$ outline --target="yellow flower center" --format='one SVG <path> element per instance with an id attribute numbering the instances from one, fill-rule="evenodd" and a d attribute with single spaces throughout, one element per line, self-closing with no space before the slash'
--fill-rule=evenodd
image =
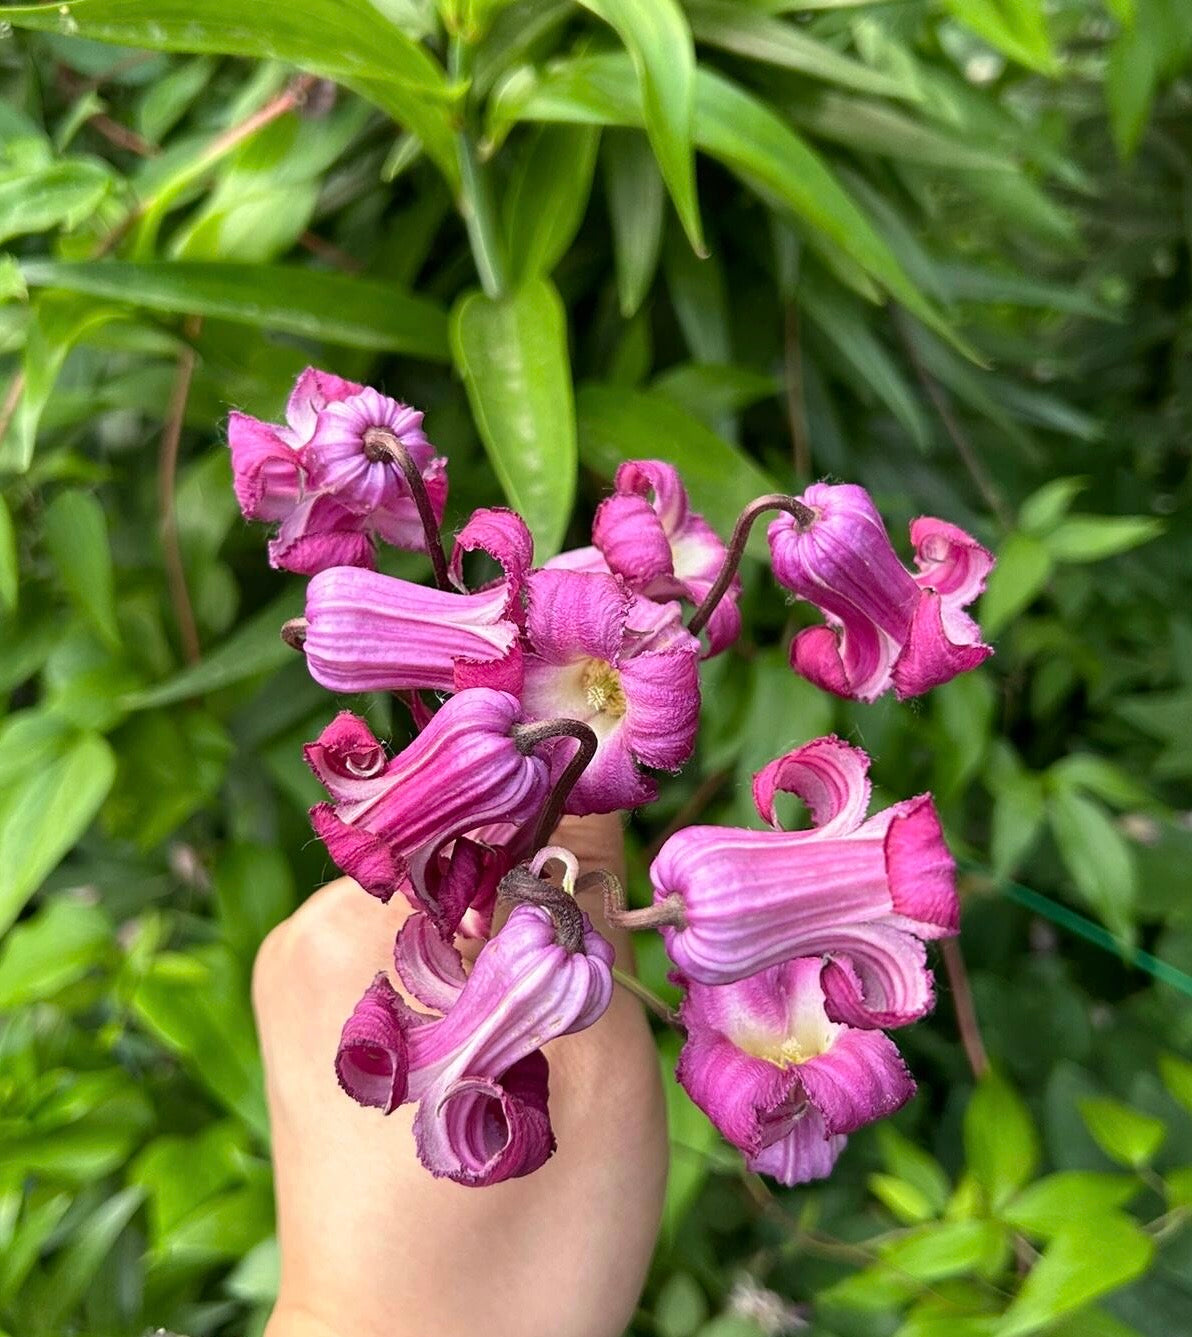
<path id="1" fill-rule="evenodd" d="M 588 705 L 593 712 L 601 713 L 614 719 L 620 719 L 626 712 L 627 704 L 619 672 L 606 660 L 590 659 L 584 666 L 581 676 L 581 687 Z"/>
<path id="2" fill-rule="evenodd" d="M 828 1051 L 831 1047 L 835 1032 L 839 1028 L 828 1022 L 826 1026 L 804 1025 L 795 1033 L 784 1036 L 756 1033 L 737 1034 L 733 1038 L 737 1046 L 746 1053 L 783 1069 L 803 1064 Z"/>

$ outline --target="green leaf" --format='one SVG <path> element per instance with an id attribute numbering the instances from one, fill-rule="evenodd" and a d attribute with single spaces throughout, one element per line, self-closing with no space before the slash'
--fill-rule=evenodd
<path id="1" fill-rule="evenodd" d="M 1066 1229 L 1075 1221 L 1103 1215 L 1125 1205 L 1139 1190 L 1138 1182 L 1131 1177 L 1090 1171 L 1062 1171 L 1047 1176 L 1027 1186 L 1001 1211 L 1002 1218 L 1026 1234 L 1049 1239 Z"/>
<path id="2" fill-rule="evenodd" d="M 964 1118 L 964 1142 L 969 1170 L 996 1211 L 1032 1176 L 1039 1159 L 1038 1137 L 1028 1109 L 1013 1088 L 997 1073 L 991 1070 L 983 1078 L 970 1099 Z"/>
<path id="3" fill-rule="evenodd" d="M 1165 1086 L 1174 1099 L 1192 1113 L 1192 1062 L 1174 1053 L 1166 1052 L 1159 1056 L 1159 1071 Z"/>
<path id="4" fill-rule="evenodd" d="M 956 18 L 1012 59 L 1043 74 L 1055 74 L 1058 70 L 1058 64 L 1048 31 L 1043 3 L 1039 0 L 946 0 L 947 7 Z"/>
<path id="5" fill-rule="evenodd" d="M 52 997 L 79 979 L 103 957 L 111 937 L 111 925 L 99 907 L 71 898 L 58 897 L 33 917 L 13 927 L 0 950 L 0 1011 L 7 1011 Z"/>
<path id="6" fill-rule="evenodd" d="M 455 180 L 454 140 L 449 103 L 453 95 L 442 69 L 423 47 L 369 6 L 350 0 L 296 0 L 283 4 L 244 4 L 239 0 L 155 0 L 151 15 L 146 13 L 143 0 L 72 0 L 68 3 L 5 6 L 5 19 L 16 26 L 59 32 L 67 21 L 74 36 L 135 47 L 197 54 L 230 55 L 284 61 L 355 88 L 416 134 L 451 182 Z"/>
<path id="7" fill-rule="evenodd" d="M 886 1174 L 871 1174 L 866 1182 L 870 1191 L 901 1224 L 915 1225 L 928 1221 L 936 1214 L 931 1203 L 918 1187 L 895 1176 Z"/>
<path id="8" fill-rule="evenodd" d="M 538 126 L 531 146 L 519 158 L 503 202 L 505 225 L 515 284 L 525 280 L 547 276 L 567 252 L 581 224 L 590 196 L 600 131 L 590 126 Z"/>
<path id="9" fill-rule="evenodd" d="M 670 1275 L 661 1287 L 653 1306 L 653 1315 L 659 1337 L 692 1337 L 708 1317 L 708 1301 L 697 1280 L 689 1273 L 677 1272 Z"/>
<path id="10" fill-rule="evenodd" d="M 4 173 L 0 181 L 0 245 L 19 235 L 46 231 L 61 224 L 70 229 L 92 215 L 111 189 L 112 174 L 105 165 L 91 160 L 70 159 L 40 167 L 35 171 L 19 174 Z"/>
<path id="11" fill-rule="evenodd" d="M 1028 607 L 1045 587 L 1053 569 L 1052 559 L 1045 544 L 1035 536 L 1014 531 L 1005 537 L 997 554 L 997 563 L 987 580 L 986 590 L 981 600 L 978 616 L 985 635 L 990 638 L 996 636 L 1011 620 Z"/>
<path id="12" fill-rule="evenodd" d="M 121 644 L 115 609 L 113 572 L 105 514 L 99 500 L 91 493 L 73 490 L 60 493 L 45 511 L 44 522 L 45 541 L 67 595 L 83 617 L 99 634 L 106 645 L 114 651 Z"/>
<path id="13" fill-rule="evenodd" d="M 536 559 L 541 562 L 559 551 L 573 505 L 577 466 L 575 414 L 567 340 L 566 314 L 554 286 L 541 278 L 496 301 L 476 291 L 465 294 L 455 305 L 451 319 L 451 341 L 457 369 L 464 381 L 476 426 L 509 502 L 526 520 L 535 538 Z"/>
<path id="14" fill-rule="evenodd" d="M 630 56 L 637 74 L 645 127 L 661 172 L 693 249 L 700 255 L 706 253 L 697 203 L 692 136 L 696 65 L 692 33 L 677 0 L 579 0 L 585 6 L 615 29 Z"/>
<path id="15" fill-rule="evenodd" d="M 942 1212 L 947 1202 L 950 1189 L 949 1179 L 939 1162 L 925 1150 L 888 1123 L 879 1123 L 875 1129 L 884 1162 L 892 1175 L 915 1188 L 929 1204 L 933 1213 Z"/>
<path id="16" fill-rule="evenodd" d="M 301 590 L 290 590 L 242 624 L 230 637 L 196 664 L 188 667 L 163 683 L 128 695 L 121 703 L 127 710 L 139 710 L 171 704 L 211 692 L 278 668 L 292 659 L 295 652 L 281 640 L 280 631 L 283 623 L 303 612 L 304 600 Z"/>
<path id="17" fill-rule="evenodd" d="M 1044 1328 L 1057 1319 L 1145 1273 L 1154 1255 L 1154 1242 L 1133 1220 L 1119 1213 L 1110 1213 L 1090 1219 L 1074 1221 L 1058 1234 L 1026 1278 L 1019 1293 L 996 1330 L 997 1337 L 1025 1337 Z"/>
<path id="18" fill-rule="evenodd" d="M 1137 148 L 1149 119 L 1158 84 L 1162 57 L 1159 27 L 1150 16 L 1159 9 L 1158 5 L 1142 4 L 1133 23 L 1126 26 L 1110 47 L 1105 72 L 1105 95 L 1111 129 L 1119 157 L 1128 160 Z"/>
<path id="19" fill-rule="evenodd" d="M 619 301 L 622 316 L 629 319 L 638 311 L 653 281 L 660 253 L 663 233 L 664 186 L 656 162 L 643 135 L 635 131 L 614 129 L 605 133 L 602 152 L 605 186 L 611 224 Z"/>
<path id="20" fill-rule="evenodd" d="M 1006 1231 L 999 1223 L 987 1220 L 965 1220 L 932 1223 L 904 1233 L 880 1248 L 882 1261 L 894 1268 L 903 1277 L 928 1282 L 972 1271 L 982 1271 L 995 1269 L 1005 1249 Z"/>
<path id="21" fill-rule="evenodd" d="M 694 1204 L 709 1174 L 712 1155 L 720 1139 L 716 1130 L 675 1079 L 674 1071 L 679 1049 L 678 1038 L 668 1032 L 659 1042 L 661 1074 L 666 1104 L 670 1157 L 661 1227 L 662 1240 L 671 1243 Z"/>
<path id="22" fill-rule="evenodd" d="M 19 581 L 19 562 L 17 548 L 16 532 L 10 509 L 4 498 L 0 495 L 0 615 L 15 612 L 18 603 Z"/>
<path id="23" fill-rule="evenodd" d="M 1022 504 L 1019 510 L 1019 526 L 1024 532 L 1032 534 L 1047 534 L 1067 515 L 1076 496 L 1088 486 L 1088 479 L 1081 476 L 1058 478 L 1051 480 L 1029 496 Z"/>
<path id="24" fill-rule="evenodd" d="M 0 799 L 0 846 L 5 852 L 0 864 L 0 933 L 9 926 L 42 882 L 86 830 L 111 786 L 115 773 L 115 758 L 107 742 L 98 734 L 83 734 L 56 760 L 21 780 L 14 791 L 7 791 Z"/>
<path id="25" fill-rule="evenodd" d="M 224 945 L 213 945 L 185 954 L 172 953 L 160 955 L 140 983 L 132 1001 L 135 1012 L 154 1035 L 184 1062 L 195 1078 L 215 1094 L 263 1143 L 268 1141 L 268 1123 L 261 1066 L 248 998 L 247 975 Z"/>
<path id="26" fill-rule="evenodd" d="M 25 261 L 22 270 L 29 285 L 66 290 L 169 313 L 208 316 L 350 347 L 397 352 L 436 361 L 448 360 L 446 315 L 434 303 L 378 281 L 292 266 L 201 262 L 75 262 Z"/>
<path id="27" fill-rule="evenodd" d="M 723 537 L 729 535 L 741 509 L 757 496 L 782 489 L 748 457 L 662 395 L 598 385 L 582 386 L 577 399 L 580 451 L 584 463 L 609 480 L 625 459 L 654 457 L 668 461 L 680 471 L 693 505 Z M 762 525 L 757 525 L 751 536 L 748 552 L 765 561 L 768 553 Z"/>
<path id="28" fill-rule="evenodd" d="M 994 787 L 995 800 L 991 823 L 990 850 L 994 876 L 1000 879 L 1010 877 L 1032 847 L 1043 824 L 1047 811 L 1042 777 L 1024 769 L 1000 779 Z"/>
<path id="29" fill-rule="evenodd" d="M 1142 516 L 1109 517 L 1077 514 L 1062 521 L 1042 539 L 1051 557 L 1058 562 L 1093 562 L 1127 551 L 1153 539 L 1164 531 L 1163 521 Z"/>
<path id="30" fill-rule="evenodd" d="M 1079 891 L 1106 925 L 1123 941 L 1129 941 L 1134 933 L 1133 913 L 1137 892 L 1135 867 L 1128 843 L 1099 804 L 1062 785 L 1050 795 L 1048 812 L 1051 828 L 1064 861 Z"/>
<path id="31" fill-rule="evenodd" d="M 1073 752 L 1052 765 L 1046 773 L 1052 783 L 1088 792 L 1114 806 L 1123 809 L 1146 809 L 1154 806 L 1154 799 L 1136 779 L 1104 758 L 1087 752 Z"/>
<path id="32" fill-rule="evenodd" d="M 270 846 L 231 843 L 221 852 L 213 880 L 215 897 L 228 942 L 250 964 L 268 932 L 295 908 L 296 898 L 293 877 L 288 863 L 280 851 Z"/>
<path id="33" fill-rule="evenodd" d="M 1079 1101 L 1080 1114 L 1091 1135 L 1105 1154 L 1118 1163 L 1138 1170 L 1151 1162 L 1166 1138 L 1166 1128 L 1162 1120 L 1107 1097 L 1089 1097 Z"/>
<path id="34" fill-rule="evenodd" d="M 776 18 L 724 0 L 697 0 L 688 8 L 692 29 L 697 40 L 747 58 L 791 70 L 859 91 L 890 97 L 913 96 L 902 81 L 842 54 L 833 47 Z"/>

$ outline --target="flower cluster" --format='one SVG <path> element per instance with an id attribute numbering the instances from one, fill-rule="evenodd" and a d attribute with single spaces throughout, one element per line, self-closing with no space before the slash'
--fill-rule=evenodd
<path id="1" fill-rule="evenodd" d="M 694 751 L 700 707 L 700 660 L 727 651 L 741 631 L 737 568 L 754 519 L 778 509 L 768 535 L 775 578 L 828 620 L 794 637 L 791 667 L 825 690 L 868 702 L 887 690 L 910 697 L 980 664 L 991 652 L 965 610 L 980 593 L 993 558 L 956 526 L 922 517 L 910 526 L 917 573 L 900 563 L 869 495 L 857 486 L 816 484 L 799 496 L 762 496 L 745 509 L 727 545 L 692 507 L 676 469 L 661 460 L 626 461 L 594 518 L 591 544 L 536 565 L 530 531 L 514 511 L 483 507 L 465 520 L 445 554 L 440 531 L 447 493 L 446 464 L 423 435 L 421 414 L 371 389 L 310 368 L 298 379 L 282 426 L 234 413 L 228 427 L 236 492 L 245 517 L 280 522 L 269 551 L 273 565 L 309 576 L 304 616 L 282 629 L 319 684 L 336 693 L 395 692 L 410 708 L 414 739 L 393 756 L 359 716 L 340 712 L 305 753 L 330 799 L 311 810 L 312 824 L 336 865 L 382 901 L 401 893 L 412 905 L 394 944 L 394 976 L 377 975 L 344 1027 L 334 1069 L 348 1095 L 385 1113 L 411 1101 L 418 1155 L 431 1172 L 473 1186 L 534 1171 L 553 1152 L 545 1043 L 595 1024 L 611 1000 L 614 952 L 573 900 L 579 870 L 571 853 L 545 844 L 560 817 L 635 808 L 657 797 L 657 771 L 677 771 Z M 752 1167 L 790 1184 L 828 1174 L 849 1132 L 900 1107 L 915 1088 L 887 1031 L 922 1018 L 934 1002 L 925 944 L 958 931 L 954 869 L 930 794 L 900 801 L 869 817 L 868 757 L 832 736 L 811 741 L 768 764 L 754 779 L 754 800 L 768 831 L 691 826 L 669 837 L 651 867 L 652 906 L 628 911 L 615 878 L 601 872 L 610 923 L 660 929 L 686 997 L 674 1022 L 685 1034 L 677 1078 Z M 428 554 L 433 586 L 375 570 L 377 541 Z M 775 814 L 780 792 L 803 800 L 814 825 L 787 832 Z M 469 972 L 455 943 L 458 935 L 482 940 Z M 561 886 L 543 874 L 550 861 L 564 868 Z M 478 560 L 499 574 L 469 581 Z M 513 907 L 499 928 L 498 902 Z"/>

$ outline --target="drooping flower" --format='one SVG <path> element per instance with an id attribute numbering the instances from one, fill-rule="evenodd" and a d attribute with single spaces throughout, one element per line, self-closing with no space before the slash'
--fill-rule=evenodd
<path id="1" fill-rule="evenodd" d="M 546 909 L 519 904 L 499 934 L 485 945 L 466 980 L 456 951 L 415 915 L 404 924 L 395 949 L 395 964 L 405 987 L 419 1001 L 444 1014 L 433 1018 L 408 1006 L 383 974 L 374 981 L 343 1028 L 335 1066 L 341 1085 L 359 1103 L 389 1112 L 408 1101 L 419 1104 L 413 1128 L 420 1160 L 434 1174 L 476 1187 L 528 1174 L 545 1163 L 556 1147 L 547 1109 L 548 1067 L 540 1048 L 549 1040 L 590 1027 L 605 1012 L 612 995 L 612 949 L 583 916 L 583 946 L 571 953 L 557 942 L 555 925 Z"/>
<path id="2" fill-rule="evenodd" d="M 910 525 L 918 573 L 908 571 L 892 548 L 883 523 L 868 493 L 860 486 L 818 484 L 809 487 L 799 500 L 816 514 L 807 525 L 787 514 L 771 522 L 768 531 L 774 574 L 781 584 L 822 610 L 830 625 L 804 629 L 793 639 L 791 666 L 816 685 L 838 695 L 870 702 L 892 687 L 899 698 L 916 696 L 982 663 L 993 651 L 980 641 L 980 628 L 963 610 L 978 597 L 995 558 L 965 532 L 945 522 L 922 516 Z"/>
<path id="3" fill-rule="evenodd" d="M 422 414 L 372 389 L 310 367 L 299 377 L 287 405 L 285 425 L 273 425 L 234 411 L 228 419 L 235 491 L 245 518 L 282 522 L 268 549 L 273 566 L 308 575 L 339 565 L 371 568 L 374 564 L 374 535 L 402 549 L 421 550 L 426 542 L 418 512 L 404 475 L 393 462 L 391 446 L 396 442 L 407 450 L 424 483 L 436 521 L 441 520 L 447 494 L 446 460 L 436 456 L 422 429 Z"/>
<path id="4" fill-rule="evenodd" d="M 616 472 L 613 494 L 602 501 L 593 520 L 593 546 L 564 553 L 547 564 L 550 568 L 612 573 L 621 576 L 632 591 L 659 602 L 685 598 L 698 605 L 711 588 L 726 556 L 725 545 L 703 517 L 690 509 L 687 494 L 678 471 L 668 463 L 655 460 L 625 461 Z M 741 580 L 735 577 L 707 624 L 710 656 L 721 652 L 736 639 L 740 631 L 739 597 Z"/>
<path id="5" fill-rule="evenodd" d="M 668 839 L 650 868 L 655 904 L 667 906 L 679 922 L 662 928 L 669 954 L 686 976 L 706 984 L 726 984 L 796 957 L 829 957 L 824 982 L 829 1017 L 858 1026 L 898 1026 L 927 1013 L 934 997 L 921 940 L 953 935 L 959 927 L 954 868 L 930 794 L 900 802 L 865 820 L 870 792 L 867 755 L 833 737 L 817 739 L 768 764 L 754 779 L 754 799 L 761 817 L 775 829 L 764 831 L 705 826 L 686 827 Z M 777 792 L 796 793 L 807 805 L 816 824 L 809 830 L 783 831 L 773 807 Z"/>
<path id="6" fill-rule="evenodd" d="M 597 734 L 598 750 L 569 796 L 566 811 L 575 814 L 616 811 L 653 800 L 656 785 L 638 766 L 674 771 L 691 756 L 699 713 L 698 642 L 682 626 L 677 603 L 660 605 L 629 592 L 620 578 L 603 574 L 550 569 L 535 572 L 528 578 L 527 649 L 522 700 L 527 720 L 572 719 L 588 725 Z M 557 765 L 563 764 L 571 753 L 556 748 Z"/>
<path id="7" fill-rule="evenodd" d="M 416 901 L 431 913 L 445 935 L 453 931 L 468 906 L 477 872 L 474 843 L 460 839 L 488 822 L 523 822 L 538 813 L 549 788 L 548 763 L 520 749 L 513 732 L 521 717 L 516 697 L 486 688 L 472 688 L 451 697 L 416 738 L 391 760 L 362 719 L 342 712 L 304 752 L 308 762 L 333 799 L 311 809 L 312 824 L 338 867 L 383 901 L 409 886 Z M 446 844 L 457 842 L 450 859 L 440 858 Z"/>
<path id="8" fill-rule="evenodd" d="M 821 983 L 822 961 L 815 957 L 788 961 L 733 983 L 715 986 L 680 979 L 688 988 L 679 1016 L 688 1033 L 675 1074 L 692 1098 L 728 1140 L 745 1152 L 750 1170 L 766 1173 L 789 1185 L 827 1176 L 851 1132 L 899 1109 L 916 1090 L 894 1043 L 882 1031 L 855 1029 L 829 1019 Z"/>
<path id="9" fill-rule="evenodd" d="M 315 575 L 307 589 L 304 651 L 311 674 L 320 684 L 335 692 L 432 690 L 451 691 L 478 684 L 516 692 L 521 688 L 520 592 L 532 560 L 532 540 L 522 519 L 509 510 L 486 509 L 475 512 L 456 539 L 451 568 L 460 592 L 431 588 L 374 572 L 338 567 Z M 502 565 L 504 576 L 478 592 L 466 593 L 459 574 L 464 552 L 481 549 Z"/>

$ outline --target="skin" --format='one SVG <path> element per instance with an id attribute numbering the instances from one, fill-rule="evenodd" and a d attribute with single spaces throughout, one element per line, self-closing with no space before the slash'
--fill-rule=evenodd
<path id="1" fill-rule="evenodd" d="M 265 1337 L 470 1337 L 480 1320 L 486 1337 L 618 1337 L 630 1320 L 642 1287 L 661 1216 L 666 1174 L 666 1122 L 656 1051 L 640 1004 L 618 986 L 606 1015 L 587 1031 L 549 1043 L 550 1111 L 559 1149 L 541 1170 L 524 1178 L 477 1190 L 434 1178 L 416 1161 L 409 1104 L 387 1117 L 356 1105 L 337 1086 L 332 1063 L 341 1027 L 376 970 L 392 970 L 392 940 L 410 910 L 401 896 L 384 906 L 345 877 L 321 889 L 265 940 L 255 965 L 253 995 L 265 1066 L 272 1131 L 282 1269 L 281 1291 Z M 552 842 L 573 849 L 583 871 L 604 866 L 625 877 L 620 819 L 615 815 L 563 820 Z M 627 936 L 609 930 L 595 902 L 580 898 L 593 921 L 614 944 L 621 969 L 632 968 Z"/>

